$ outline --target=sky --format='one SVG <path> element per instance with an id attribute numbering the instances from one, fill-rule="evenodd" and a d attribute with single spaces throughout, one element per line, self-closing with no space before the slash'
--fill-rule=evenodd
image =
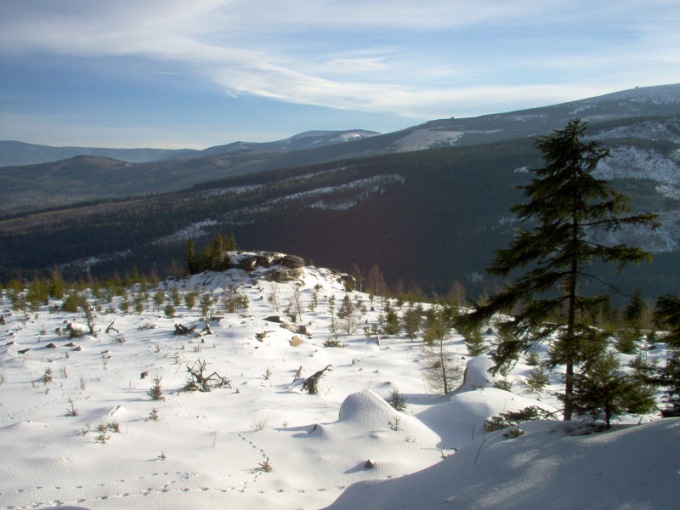
<path id="1" fill-rule="evenodd" d="M 185 0 L 0 0 L 0 139 L 58 146 L 201 148 L 238 141 L 261 142 L 282 139 L 304 131 L 362 129 L 386 133 L 440 118 L 475 116 L 554 104 L 637 87 L 680 83 L 680 3 L 676 0 L 425 0 L 419 3 L 408 0 Z"/>

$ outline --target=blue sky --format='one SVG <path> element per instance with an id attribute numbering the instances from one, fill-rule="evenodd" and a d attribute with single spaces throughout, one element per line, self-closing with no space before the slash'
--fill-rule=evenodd
<path id="1" fill-rule="evenodd" d="M 558 103 L 630 88 L 680 82 L 680 1 L 540 0 L 285 0 L 0 0 L 0 138 L 50 145 L 117 147 L 200 148 L 237 141 L 272 141 L 312 129 L 331 130 L 361 128 L 387 133 L 437 118 L 474 116 Z"/>

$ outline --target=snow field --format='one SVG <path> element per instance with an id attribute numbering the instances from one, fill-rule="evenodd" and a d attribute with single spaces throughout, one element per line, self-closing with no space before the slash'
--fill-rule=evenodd
<path id="1" fill-rule="evenodd" d="M 345 293 L 340 280 L 330 271 L 305 267 L 299 281 L 281 284 L 264 281 L 259 269 L 252 273 L 233 270 L 222 273 L 204 273 L 176 283 L 184 294 L 198 286 L 201 292 L 212 291 L 220 297 L 231 284 L 249 298 L 248 310 L 228 314 L 215 305 L 211 335 L 174 335 L 175 324 L 204 326 L 198 306 L 191 311 L 180 305 L 174 319 L 163 317 L 151 302 L 142 314 L 105 310 L 118 307 L 119 297 L 94 314 L 98 337 L 87 335 L 73 339 L 54 333 L 69 322 L 84 323 L 83 313 L 50 312 L 47 307 L 28 314 L 12 311 L 5 296 L 0 305 L 5 324 L 0 326 L 0 507 L 6 509 L 73 507 L 104 509 L 243 508 L 309 509 L 329 505 L 355 482 L 389 480 L 430 468 L 440 470 L 480 442 L 484 420 L 505 410 L 516 410 L 536 403 L 550 410 L 558 406 L 549 389 L 559 389 L 559 374 L 552 374 L 552 386 L 536 400 L 536 395 L 522 394 L 520 383 L 530 368 L 521 361 L 507 377 L 514 383 L 512 393 L 493 388 L 486 357 L 475 358 L 468 366 L 466 387 L 447 398 L 430 394 L 423 380 L 422 342 L 400 337 L 380 338 L 380 345 L 360 330 L 352 336 L 330 334 L 329 296 L 335 296 L 336 312 Z M 181 391 L 187 380 L 186 367 L 205 360 L 207 374 L 216 371 L 230 380 L 231 387 L 215 388 L 206 393 Z M 284 310 L 299 283 L 304 309 L 301 324 L 306 326 L 310 336 L 291 331 L 264 319 L 276 314 L 289 323 Z M 362 326 L 376 321 L 381 309 L 380 300 L 356 293 L 369 310 L 362 318 Z M 445 346 L 462 365 L 468 361 L 463 338 L 452 334 Z M 330 365 L 315 395 L 301 391 L 303 379 Z M 406 399 L 408 409 L 400 414 L 384 401 L 395 386 Z M 159 377 L 164 400 L 152 400 L 148 392 Z M 324 347 L 324 341 L 337 338 L 345 348 Z M 280 307 L 277 313 L 270 299 L 275 288 Z M 308 310 L 314 291 L 319 299 L 316 310 Z M 353 500 L 348 508 L 371 507 Z M 103 331 L 112 322 L 118 333 Z M 304 340 L 294 347 L 292 337 Z M 546 470 L 547 459 L 537 469 Z"/>

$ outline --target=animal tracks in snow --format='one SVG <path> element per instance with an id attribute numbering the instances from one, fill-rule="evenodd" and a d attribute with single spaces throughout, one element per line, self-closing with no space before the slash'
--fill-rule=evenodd
<path id="1" fill-rule="evenodd" d="M 103 483 L 92 485 L 82 485 L 70 487 L 45 487 L 41 486 L 19 489 L 14 493 L 30 496 L 23 504 L 3 506 L 0 508 L 8 510 L 24 510 L 45 507 L 56 507 L 66 505 L 91 505 L 96 507 L 98 503 L 107 502 L 114 505 L 113 501 L 125 498 L 144 498 L 149 496 L 176 493 L 210 493 L 224 494 L 232 492 L 245 493 L 249 485 L 247 482 L 237 486 L 213 487 L 206 486 L 190 487 L 183 485 L 181 481 L 188 481 L 193 474 L 179 472 L 173 473 L 154 473 L 150 475 L 129 480 L 118 480 L 108 483 Z M 162 484 L 135 490 L 117 490 L 116 487 L 136 481 L 153 479 L 160 477 L 175 477 L 164 481 Z M 285 490 L 280 488 L 269 490 L 258 490 L 257 494 L 282 494 L 290 491 L 295 493 L 340 491 L 346 488 L 342 485 L 332 488 L 300 489 Z M 51 491 L 63 491 L 63 496 L 55 498 Z M 11 497 L 10 493 L 0 494 L 0 498 Z M 255 482 L 261 473 L 257 472 L 251 482 Z M 96 492 L 93 494 L 79 494 L 77 493 Z"/>

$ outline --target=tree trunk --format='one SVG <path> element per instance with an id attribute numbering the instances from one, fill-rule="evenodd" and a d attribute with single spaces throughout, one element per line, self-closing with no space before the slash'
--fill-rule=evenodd
<path id="1" fill-rule="evenodd" d="M 447 368 L 447 364 L 446 366 L 447 361 L 444 354 L 443 343 L 443 337 L 440 341 L 440 360 L 442 372 L 442 376 L 444 395 L 448 395 L 448 387 Z"/>
<path id="2" fill-rule="evenodd" d="M 573 403 L 572 403 L 574 379 L 574 345 L 575 341 L 576 295 L 577 278 L 579 269 L 578 264 L 578 259 L 579 255 L 577 251 L 579 240 L 578 196 L 573 196 L 572 213 L 571 238 L 572 249 L 571 258 L 571 265 L 569 274 L 568 301 L 568 314 L 566 340 L 568 343 L 565 347 L 566 357 L 566 361 L 564 413 L 563 421 L 570 421 L 573 413 Z"/>

